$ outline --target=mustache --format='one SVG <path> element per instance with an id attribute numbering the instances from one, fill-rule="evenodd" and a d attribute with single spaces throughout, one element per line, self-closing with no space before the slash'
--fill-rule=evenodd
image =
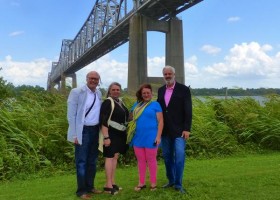
<path id="1" fill-rule="evenodd" d="M 174 80 L 176 78 L 174 77 L 167 77 L 163 79 L 167 80 Z"/>
<path id="2" fill-rule="evenodd" d="M 165 78 L 164 79 L 165 83 L 167 84 L 171 84 L 175 81 L 175 77 L 167 77 Z"/>

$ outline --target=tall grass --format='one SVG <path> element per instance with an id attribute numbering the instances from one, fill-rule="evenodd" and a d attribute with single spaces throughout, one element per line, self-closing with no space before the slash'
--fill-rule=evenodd
<path id="1" fill-rule="evenodd" d="M 248 142 L 253 142 L 259 145 L 264 148 L 272 149 L 276 150 L 280 150 L 280 115 L 279 111 L 280 107 L 280 96 L 270 96 L 264 106 L 260 105 L 260 103 L 251 98 L 235 99 L 234 98 L 227 100 L 222 101 L 220 100 L 215 100 L 215 105 L 217 116 L 220 120 L 222 122 L 228 126 L 241 144 Z"/>
<path id="2" fill-rule="evenodd" d="M 56 94 L 52 94 L 45 92 L 25 92 L 16 98 L 7 100 L 0 105 L 0 180 L 9 179 L 42 170 L 53 172 L 59 170 L 66 171 L 74 168 L 74 149 L 72 144 L 66 141 L 66 136 L 68 125 L 66 115 L 66 106 L 67 96 Z M 191 137 L 187 145 L 187 155 L 193 157 L 207 157 L 231 155 L 243 148 L 244 144 L 254 144 L 261 148 L 279 150 L 280 138 L 280 100 L 280 96 L 271 96 L 266 103 L 262 105 L 250 98 L 220 100 L 209 98 L 203 101 L 193 97 L 193 123 Z M 135 164 L 134 151 L 130 151 L 119 159 L 121 165 Z M 124 95 L 123 100 L 129 109 L 135 101 L 135 97 Z M 103 162 L 100 162 L 99 167 L 103 167 Z"/>
<path id="3" fill-rule="evenodd" d="M 32 173 L 45 167 L 50 167 L 58 164 L 72 161 L 72 157 L 67 155 L 67 153 L 71 147 L 65 140 L 65 134 L 67 126 L 67 123 L 65 119 L 65 97 L 58 95 L 53 95 L 46 93 L 33 93 L 25 92 L 20 98 L 15 101 L 11 101 L 9 105 L 0 108 L 0 133 L 1 131 L 0 140 L 1 149 L 0 152 L 0 179 L 8 179 L 20 173 Z"/>
<path id="4" fill-rule="evenodd" d="M 193 100 L 193 121 L 191 137 L 189 141 L 187 150 L 189 155 L 198 156 L 224 155 L 228 155 L 236 151 L 237 147 L 237 143 L 234 137 L 230 133 L 230 128 L 224 123 L 216 118 L 216 111 L 212 104 L 211 98 L 204 102 L 194 97 Z"/>

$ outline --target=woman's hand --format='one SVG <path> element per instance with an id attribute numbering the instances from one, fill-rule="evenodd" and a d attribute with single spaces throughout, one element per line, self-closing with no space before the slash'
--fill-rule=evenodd
<path id="1" fill-rule="evenodd" d="M 161 141 L 161 137 L 156 137 L 155 141 L 154 142 L 154 146 L 158 146 L 159 145 Z"/>
<path id="2" fill-rule="evenodd" d="M 104 137 L 104 146 L 106 147 L 110 146 L 111 142 L 110 138 L 108 137 L 105 139 Z"/>

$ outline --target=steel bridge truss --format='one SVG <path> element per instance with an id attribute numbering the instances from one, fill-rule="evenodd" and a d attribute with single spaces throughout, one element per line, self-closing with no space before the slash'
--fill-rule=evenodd
<path id="1" fill-rule="evenodd" d="M 62 74 L 70 75 L 121 45 L 128 41 L 129 31 L 129 20 L 135 13 L 139 13 L 152 19 L 163 20 L 168 20 L 173 17 L 174 17 L 179 13 L 202 1 L 203 0 L 97 0 L 87 19 L 73 40 L 65 39 L 62 42 L 61 50 L 58 62 L 53 62 L 51 71 L 48 75 L 48 89 L 52 83 L 58 83 Z"/>
<path id="2" fill-rule="evenodd" d="M 128 5 L 127 0 L 97 0 L 94 7 L 88 17 L 86 21 L 76 36 L 73 40 L 65 39 L 62 41 L 62 45 L 59 60 L 58 62 L 53 62 L 52 66 L 51 78 L 57 77 L 62 72 L 67 71 L 67 68 L 70 66 L 107 33 L 111 29 L 117 25 L 128 13 Z"/>

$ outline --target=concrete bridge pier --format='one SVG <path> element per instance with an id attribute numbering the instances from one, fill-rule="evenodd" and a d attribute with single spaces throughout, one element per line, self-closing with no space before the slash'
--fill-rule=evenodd
<path id="1" fill-rule="evenodd" d="M 57 89 L 60 93 L 61 89 L 61 82 L 60 80 L 57 84 Z"/>
<path id="2" fill-rule="evenodd" d="M 132 17 L 129 25 L 129 48 L 128 71 L 128 84 L 127 88 L 129 93 L 134 94 L 137 90 L 140 84 L 147 82 L 147 27 L 147 19 L 144 17 L 140 15 L 134 15 L 136 16 Z"/>
<path id="3" fill-rule="evenodd" d="M 47 90 L 47 91 L 52 92 L 54 92 L 55 83 L 51 81 L 50 74 L 49 72 L 48 77 Z"/>
<path id="4" fill-rule="evenodd" d="M 66 91 L 66 78 L 70 77 L 71 79 L 72 77 L 72 88 L 76 88 L 77 86 L 77 78 L 75 73 L 71 73 L 73 74 L 64 75 L 66 74 L 61 74 L 61 81 L 57 82 L 54 82 L 50 81 L 50 77 L 49 76 L 47 90 L 51 92 L 54 92 L 55 91 L 55 87 L 57 84 L 57 90 L 62 93 L 65 93 Z"/>
<path id="5" fill-rule="evenodd" d="M 66 75 L 65 74 L 61 74 L 61 78 L 59 90 L 61 93 L 66 93 L 66 78 L 70 77 L 72 80 L 72 88 L 76 88 L 77 86 L 77 78 L 75 73 Z"/>
<path id="6" fill-rule="evenodd" d="M 163 84 L 164 82 L 161 73 L 159 77 L 148 77 L 147 72 L 147 31 L 155 31 L 162 32 L 166 34 L 166 43 L 165 41 L 166 49 L 166 56 L 165 65 L 169 65 L 173 66 L 176 70 L 176 80 L 184 84 L 185 83 L 184 70 L 184 62 L 183 39 L 183 35 L 182 20 L 175 18 L 168 21 L 162 21 L 149 19 L 146 17 L 138 14 L 131 18 L 129 26 L 129 49 L 128 72 L 128 92 L 134 95 L 140 85 L 144 83 L 156 83 Z"/>
<path id="7" fill-rule="evenodd" d="M 75 73 L 69 75 L 66 77 L 71 77 L 72 79 L 72 88 L 76 88 L 77 86 L 77 78 Z"/>
<path id="8" fill-rule="evenodd" d="M 172 19 L 169 23 L 169 32 L 166 33 L 166 62 L 165 60 L 166 65 L 169 65 L 175 68 L 176 72 L 175 76 L 177 81 L 185 85 L 184 59 L 183 36 L 182 20 L 176 19 Z"/>
<path id="9" fill-rule="evenodd" d="M 67 93 L 66 92 L 66 78 L 65 74 L 62 73 L 61 76 L 60 87 L 59 91 L 63 94 Z"/>

